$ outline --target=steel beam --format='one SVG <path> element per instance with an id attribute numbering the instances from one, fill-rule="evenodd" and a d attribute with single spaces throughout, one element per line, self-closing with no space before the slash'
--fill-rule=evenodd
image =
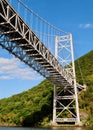
<path id="1" fill-rule="evenodd" d="M 66 81 L 65 84 L 67 84 L 67 86 L 71 85 L 71 82 L 70 82 L 66 79 L 68 77 L 64 75 L 68 74 L 67 73 L 66 71 L 60 64 L 57 60 L 52 54 L 45 46 L 40 40 L 34 33 L 25 23 L 22 19 L 16 12 L 9 4 L 6 0 L 0 0 L 0 35 L 2 35 L 2 39 L 0 41 L 0 45 L 4 48 L 8 50 L 9 52 L 13 54 L 21 60 L 27 64 L 29 63 L 27 62 L 31 63 L 30 66 L 37 71 L 42 75 L 47 78 L 47 75 L 53 81 L 56 79 L 52 79 L 54 77 L 52 76 L 53 74 L 55 78 L 59 74 L 61 78 Z M 64 81 L 60 80 L 62 79 L 59 80 L 57 78 L 55 82 L 60 84 L 63 86 L 64 86 Z M 47 67 L 42 64 L 44 62 L 48 63 L 49 66 Z M 48 71 L 50 65 L 51 67 L 51 68 L 53 71 L 49 70 Z M 27 61 L 23 59 L 28 59 L 31 61 Z M 37 57 L 38 57 L 40 58 L 37 59 Z M 33 62 L 31 62 L 32 59 Z M 3 38 L 3 42 L 2 40 Z M 52 73 L 54 72 L 54 74 Z M 64 78 L 62 77 L 66 77 Z M 35 56 L 36 54 L 36 57 Z M 36 67 L 37 66 L 39 67 Z"/>

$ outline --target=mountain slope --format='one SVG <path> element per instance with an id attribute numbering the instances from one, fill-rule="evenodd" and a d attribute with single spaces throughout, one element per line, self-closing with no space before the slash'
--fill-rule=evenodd
<path id="1" fill-rule="evenodd" d="M 46 80 L 42 82 L 42 83 L 35 87 L 29 90 L 19 94 L 13 96 L 9 98 L 7 98 L 0 100 L 0 124 L 5 125 L 11 125 L 9 124 L 18 125 L 31 126 L 40 125 L 44 125 L 47 123 L 49 123 L 52 118 L 53 100 L 53 84 Z M 81 119 L 83 123 L 88 125 L 93 124 L 93 51 L 92 51 L 75 61 L 76 70 L 77 80 L 78 82 L 83 84 L 82 77 L 80 71 L 82 72 L 84 83 L 88 84 L 86 85 L 88 86 L 86 91 L 82 91 L 79 96 L 79 100 L 80 110 Z"/>
<path id="2" fill-rule="evenodd" d="M 83 83 L 87 85 L 87 87 L 86 91 L 82 91 L 79 96 L 79 101 L 80 113 L 82 122 L 86 125 L 93 125 L 93 50 L 91 51 L 85 55 L 80 58 L 76 61 L 75 62 L 76 69 L 77 81 L 79 81 L 79 83 L 83 84 Z M 81 74 L 80 72 L 81 70 Z"/>
<path id="3" fill-rule="evenodd" d="M 77 81 L 79 81 L 82 85 L 83 83 L 83 82 L 88 85 L 92 84 L 93 86 L 93 50 L 91 51 L 85 55 L 81 57 L 77 60 L 75 62 L 76 71 Z M 85 81 L 82 81 L 83 80 Z"/>
<path id="4" fill-rule="evenodd" d="M 33 125 L 37 125 L 41 123 L 47 115 L 47 122 L 49 121 L 52 115 L 52 104 L 53 86 L 50 82 L 46 80 L 47 81 L 43 81 L 42 83 L 35 87 L 29 90 L 17 95 L 15 95 L 9 98 L 3 99 L 0 102 L 0 124 L 5 125 L 15 124 L 16 125 L 26 125 L 28 126 Z"/>

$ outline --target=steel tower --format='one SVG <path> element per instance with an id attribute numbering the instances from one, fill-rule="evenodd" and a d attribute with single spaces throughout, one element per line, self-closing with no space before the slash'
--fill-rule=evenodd
<path id="1" fill-rule="evenodd" d="M 69 35 L 61 36 L 57 36 L 55 42 L 55 56 L 58 61 L 59 61 L 66 71 L 67 75 L 65 76 L 69 75 L 66 78 L 70 84 L 69 86 L 65 85 L 65 82 L 63 87 L 57 84 L 54 84 L 54 93 L 53 110 L 53 123 L 71 123 L 80 124 L 79 108 L 78 103 L 78 93 L 76 80 L 75 69 L 74 60 L 73 45 L 72 38 L 72 34 L 67 34 Z M 70 79 L 68 78 L 71 77 Z"/>

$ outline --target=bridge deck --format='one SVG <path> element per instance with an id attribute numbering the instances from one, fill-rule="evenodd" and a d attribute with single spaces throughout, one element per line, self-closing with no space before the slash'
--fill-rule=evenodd
<path id="1" fill-rule="evenodd" d="M 72 80 L 70 76 L 67 72 L 61 65 L 54 56 L 45 46 L 31 29 L 26 24 L 13 8 L 12 8 L 6 0 L 0 0 L 0 40 L 0 45 L 4 48 L 8 50 L 9 52 L 13 54 L 17 57 L 22 61 L 29 65 L 31 67 L 45 77 L 50 80 L 54 83 L 60 85 L 69 87 L 73 87 L 72 82 Z M 78 85 L 81 90 L 82 88 L 82 87 Z"/>

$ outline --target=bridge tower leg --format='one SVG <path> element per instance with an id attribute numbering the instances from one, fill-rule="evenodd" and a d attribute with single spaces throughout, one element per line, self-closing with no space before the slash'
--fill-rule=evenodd
<path id="1" fill-rule="evenodd" d="M 54 83 L 54 93 L 53 100 L 54 98 L 53 103 L 53 122 L 55 125 L 56 121 L 56 85 Z"/>
<path id="2" fill-rule="evenodd" d="M 75 97 L 76 107 L 76 122 L 74 123 L 79 124 L 80 124 L 80 119 L 79 110 L 78 97 L 77 87 L 76 82 L 76 77 L 75 70 L 74 57 L 73 47 L 72 34 L 70 34 L 70 39 L 71 51 L 72 55 L 71 53 L 72 57 L 72 66 L 73 74 L 74 88 Z"/>
<path id="3" fill-rule="evenodd" d="M 66 70 L 67 74 L 64 75 L 65 79 L 69 82 L 69 86 L 66 86 L 64 81 L 63 85 L 60 86 L 56 84 L 55 86 L 54 84 L 54 95 L 53 112 L 53 123 L 60 123 L 64 124 L 71 123 L 71 124 L 73 123 L 79 125 L 80 125 L 80 117 L 79 113 L 78 96 L 76 80 L 75 70 L 74 59 L 73 47 L 72 38 L 72 34 L 68 34 L 70 35 L 62 36 L 58 36 L 56 37 L 55 48 L 55 56 L 56 58 L 61 64 L 64 68 Z M 70 77 L 72 78 L 69 78 Z"/>

